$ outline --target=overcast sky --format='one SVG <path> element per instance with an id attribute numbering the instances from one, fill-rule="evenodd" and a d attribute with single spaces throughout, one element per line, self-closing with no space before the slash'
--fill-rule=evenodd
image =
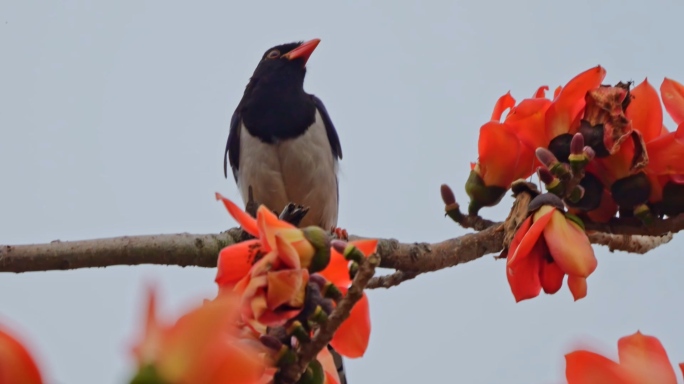
<path id="1" fill-rule="evenodd" d="M 262 52 L 276 44 L 319 37 L 323 40 L 309 61 L 305 89 L 323 100 L 339 132 L 344 153 L 340 181 L 341 209 L 339 225 L 355 234 L 397 238 L 404 241 L 437 241 L 467 233 L 444 217 L 438 185 L 449 182 L 463 205 L 468 201 L 463 186 L 477 153 L 477 130 L 488 119 L 497 97 L 510 90 L 517 99 L 531 96 L 539 85 L 559 86 L 584 69 L 600 64 L 607 68 L 607 83 L 646 78 L 658 87 L 664 76 L 684 81 L 681 24 L 683 1 L 432 2 L 421 1 L 351 2 L 165 1 L 23 1 L 0 1 L 0 243 L 17 244 L 176 232 L 209 233 L 221 231 L 236 224 L 214 198 L 215 191 L 240 201 L 233 180 L 222 177 L 222 160 L 230 117 Z M 346 362 L 350 384 L 435 382 L 492 383 L 562 383 L 565 355 L 578 339 L 590 336 L 609 356 L 616 356 L 616 340 L 637 330 L 660 338 L 674 363 L 684 361 L 682 294 L 684 287 L 684 234 L 646 256 L 612 253 L 596 247 L 600 267 L 589 279 L 589 296 L 575 304 L 565 286 L 558 294 L 516 304 L 505 280 L 505 263 L 488 256 L 468 264 L 422 276 L 395 289 L 370 291 L 373 332 L 366 357 Z M 30 344 L 51 384 L 123 383 L 131 371 L 126 347 L 139 326 L 145 281 L 160 282 L 164 312 L 174 316 L 196 300 L 215 295 L 214 269 L 154 266 L 120 267 L 113 268 L 0 275 L 0 322 L 14 326 Z M 489 219 L 504 220 L 512 200 L 508 197 L 499 207 L 480 212 Z"/>

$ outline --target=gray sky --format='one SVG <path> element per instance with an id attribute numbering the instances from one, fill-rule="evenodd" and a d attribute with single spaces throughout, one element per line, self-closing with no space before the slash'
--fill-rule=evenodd
<path id="1" fill-rule="evenodd" d="M 684 3 L 675 1 L 451 2 L 318 2 L 41 1 L 0 1 L 0 176 L 0 243 L 14 244 L 173 232 L 212 233 L 236 224 L 213 197 L 215 190 L 239 201 L 233 181 L 222 178 L 222 159 L 230 117 L 261 54 L 272 45 L 317 37 L 323 40 L 309 61 L 305 90 L 321 97 L 338 129 L 343 148 L 340 224 L 352 233 L 414 241 L 436 241 L 466 233 L 443 216 L 438 185 L 448 182 L 462 204 L 468 202 L 463 187 L 471 162 L 477 159 L 477 134 L 498 97 L 510 89 L 517 100 L 530 96 L 539 85 L 557 86 L 597 63 L 608 68 L 607 81 L 642 80 L 645 76 L 657 87 L 665 76 L 684 81 L 680 26 Z M 645 256 L 614 253 L 596 247 L 600 267 L 589 279 L 589 297 L 574 304 L 566 286 L 557 294 L 516 304 L 505 280 L 505 262 L 486 257 L 466 265 L 423 276 L 397 288 L 370 292 L 373 332 L 366 357 L 346 362 L 351 383 L 453 381 L 468 383 L 546 383 L 563 381 L 564 355 L 580 336 L 593 338 L 613 357 L 618 338 L 639 330 L 660 338 L 674 363 L 684 361 L 682 291 L 684 237 L 678 236 L 669 244 Z M 0 276 L 0 321 L 18 328 L 40 358 L 41 367 L 52 383 L 123 383 L 131 367 L 126 348 L 139 322 L 145 280 L 152 279 L 161 283 L 164 310 L 173 315 L 194 301 L 215 294 L 214 269 L 144 266 Z M 504 219 L 511 201 L 508 197 L 499 207 L 481 211 L 488 219 Z"/>

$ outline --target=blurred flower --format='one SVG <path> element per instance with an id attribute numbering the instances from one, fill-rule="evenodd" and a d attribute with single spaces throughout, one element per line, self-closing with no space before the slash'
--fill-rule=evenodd
<path id="1" fill-rule="evenodd" d="M 314 227 L 299 229 L 286 222 L 282 221 L 263 205 L 259 207 L 255 220 L 229 200 L 217 194 L 233 217 L 239 222 L 244 230 L 257 238 L 231 245 L 220 251 L 216 280 L 221 290 L 234 290 L 242 295 L 242 314 L 244 319 L 254 325 L 254 321 L 266 326 L 274 326 L 281 325 L 298 314 L 304 306 L 310 271 L 314 272 L 327 266 L 330 258 L 329 236 L 320 228 Z"/>
<path id="2" fill-rule="evenodd" d="M 355 358 L 363 356 L 367 348 L 371 330 L 369 302 L 365 292 L 362 297 L 354 306 L 351 311 L 349 316 L 336 331 L 330 344 L 338 353 L 346 357 Z M 349 271 L 349 262 L 344 255 L 333 248 L 330 262 L 327 268 L 319 273 L 344 293 L 345 295 L 352 282 Z M 377 240 L 364 240 L 350 241 L 348 246 L 354 246 L 366 257 L 370 255 L 376 251 L 377 244 Z"/>
<path id="3" fill-rule="evenodd" d="M 42 384 L 43 382 L 40 372 L 35 361 L 25 346 L 6 328 L 0 326 L 0 383 Z"/>
<path id="4" fill-rule="evenodd" d="M 557 196 L 547 193 L 534 198 L 529 206 L 536 206 L 532 213 L 522 224 L 515 234 L 509 247 L 507 257 L 507 276 L 511 290 L 517 302 L 538 296 L 542 289 L 549 294 L 559 291 L 566 273 L 568 276 L 568 286 L 576 301 L 587 295 L 586 278 L 597 268 L 597 262 L 591 245 L 582 227 L 577 223 L 582 221 L 574 217 L 570 218 L 562 212 L 563 203 Z"/>
<path id="5" fill-rule="evenodd" d="M 188 383 L 221 384 L 255 384 L 267 383 L 272 377 L 273 369 L 269 369 L 266 358 L 266 353 L 258 348 L 258 344 L 252 343 L 250 339 L 240 337 L 241 331 L 237 324 L 239 317 L 239 298 L 231 293 L 220 294 L 214 301 L 207 301 L 201 306 L 188 312 L 173 324 L 168 324 L 157 317 L 156 296 L 154 289 L 149 289 L 147 307 L 141 335 L 133 348 L 133 355 L 137 362 L 138 371 L 131 383 L 183 384 Z"/>
<path id="6" fill-rule="evenodd" d="M 585 350 L 578 350 L 565 355 L 566 363 L 566 377 L 568 384 L 644 384 L 648 383 L 659 384 L 677 384 L 676 375 L 665 350 L 659 340 L 652 336 L 643 335 L 638 330 L 635 334 L 621 338 L 618 343 L 619 362 L 615 362 L 599 354 Z M 680 363 L 680 367 L 684 373 L 684 365 Z"/>

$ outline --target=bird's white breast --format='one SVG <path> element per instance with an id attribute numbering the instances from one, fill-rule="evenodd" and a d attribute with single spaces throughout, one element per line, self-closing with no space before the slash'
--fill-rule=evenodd
<path id="1" fill-rule="evenodd" d="M 240 129 L 240 154 L 238 174 L 238 185 L 244 202 L 248 201 L 248 189 L 251 184 L 255 200 L 273 210 L 280 212 L 287 203 L 291 202 L 309 207 L 309 211 L 300 226 L 317 225 L 327 229 L 337 225 L 338 207 L 337 180 L 337 160 L 333 155 L 325 127 L 321 117 L 317 109 L 314 122 L 303 135 L 293 139 L 284 140 L 271 144 L 265 143 L 252 136 L 241 122 Z"/>

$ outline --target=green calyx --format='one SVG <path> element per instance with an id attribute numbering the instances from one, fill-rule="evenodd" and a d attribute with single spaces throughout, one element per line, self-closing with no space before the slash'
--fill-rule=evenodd
<path id="1" fill-rule="evenodd" d="M 471 171 L 468 180 L 466 181 L 465 188 L 466 192 L 470 198 L 470 203 L 468 209 L 468 213 L 471 215 L 477 215 L 477 214 L 481 208 L 486 207 L 493 206 L 499 203 L 505 194 L 508 188 L 496 186 L 486 186 L 481 176 L 474 171 Z"/>
<path id="2" fill-rule="evenodd" d="M 140 367 L 135 376 L 131 379 L 130 384 L 171 384 L 163 379 L 159 374 L 155 366 L 150 364 Z"/>
<path id="3" fill-rule="evenodd" d="M 316 226 L 310 226 L 302 229 L 305 238 L 308 240 L 315 250 L 315 252 L 308 267 L 309 273 L 314 273 L 319 272 L 325 269 L 329 263 L 331 255 L 330 254 L 330 238 L 325 230 Z"/>

